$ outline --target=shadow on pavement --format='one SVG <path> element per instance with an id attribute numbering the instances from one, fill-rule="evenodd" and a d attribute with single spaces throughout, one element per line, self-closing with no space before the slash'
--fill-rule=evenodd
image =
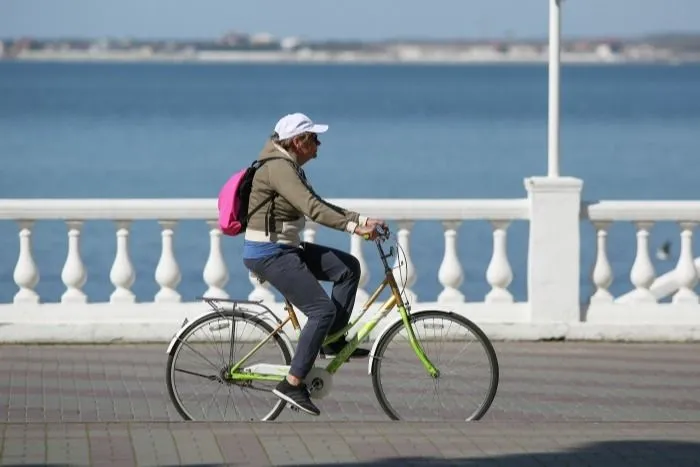
<path id="1" fill-rule="evenodd" d="M 586 466 L 607 467 L 628 466 L 643 467 L 654 466 L 675 467 L 700 465 L 700 443 L 651 440 L 617 441 L 596 442 L 576 448 L 554 452 L 536 452 L 506 455 L 477 455 L 473 457 L 446 459 L 419 457 L 382 459 L 366 462 L 323 464 L 305 464 L 306 466 L 319 465 L 341 467 L 420 466 L 497 466 L 501 467 L 554 466 Z"/>
<path id="2" fill-rule="evenodd" d="M 411 457 L 378 459 L 369 461 L 305 464 L 286 464 L 300 467 L 321 466 L 350 467 L 365 467 L 452 466 L 497 466 L 501 467 L 556 466 L 582 466 L 611 467 L 624 466 L 647 467 L 652 466 L 679 467 L 700 465 L 700 443 L 651 440 L 633 440 L 631 441 L 616 441 L 596 442 L 576 448 L 553 452 L 537 452 L 491 456 L 486 454 L 468 457 L 445 459 L 425 457 Z M 237 463 L 229 464 L 200 463 L 196 464 L 181 464 L 190 466 L 249 465 Z M 57 466 L 66 464 L 21 464 L 25 466 Z M 19 464 L 2 464 L 6 466 L 14 466 Z"/>

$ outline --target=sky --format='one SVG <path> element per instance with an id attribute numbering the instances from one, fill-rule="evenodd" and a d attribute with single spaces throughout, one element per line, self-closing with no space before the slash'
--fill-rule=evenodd
<path id="1" fill-rule="evenodd" d="M 307 39 L 368 40 L 399 38 L 547 38 L 549 0 L 354 0 L 350 2 L 335 0 L 9 0 L 0 0 L 0 38 L 20 37 L 51 38 L 64 37 L 97 38 L 110 37 L 164 39 L 215 39 L 230 31 L 249 33 L 266 32 L 278 37 L 296 36 Z M 562 0 L 562 33 L 564 37 L 628 37 L 654 33 L 681 32 L 700 32 L 700 0 Z"/>

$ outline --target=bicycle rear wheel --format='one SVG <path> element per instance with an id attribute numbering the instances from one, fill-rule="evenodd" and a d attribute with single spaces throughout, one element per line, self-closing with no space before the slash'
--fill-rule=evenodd
<path id="1" fill-rule="evenodd" d="M 372 362 L 372 381 L 376 397 L 385 413 L 393 420 L 479 420 L 488 410 L 496 395 L 499 379 L 499 369 L 497 357 L 492 345 L 487 337 L 476 324 L 461 316 L 450 312 L 432 310 L 415 313 L 409 317 L 416 336 L 427 356 L 440 373 L 436 379 L 429 375 L 411 347 L 403 321 L 396 322 L 379 341 Z"/>
<path id="2" fill-rule="evenodd" d="M 277 383 L 266 381 L 231 381 L 228 377 L 228 370 L 274 330 L 270 324 L 256 316 L 248 313 L 227 311 L 210 313 L 189 324 L 169 353 L 166 371 L 166 379 L 169 395 L 177 411 L 184 420 L 209 421 L 264 421 L 275 420 L 286 404 L 271 392 Z M 292 352 L 285 340 L 277 334 L 271 338 L 246 361 L 246 365 L 257 363 L 290 365 Z"/>

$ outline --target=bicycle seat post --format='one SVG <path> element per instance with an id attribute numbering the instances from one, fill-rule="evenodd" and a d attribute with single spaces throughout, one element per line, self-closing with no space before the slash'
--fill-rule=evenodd
<path id="1" fill-rule="evenodd" d="M 292 323 L 293 328 L 296 330 L 300 329 L 300 325 L 298 321 L 297 317 L 292 305 L 286 297 L 285 300 L 285 309 L 288 313 L 290 319 Z"/>

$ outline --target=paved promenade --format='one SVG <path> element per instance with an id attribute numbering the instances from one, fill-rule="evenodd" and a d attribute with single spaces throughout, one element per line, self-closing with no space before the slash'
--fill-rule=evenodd
<path id="1" fill-rule="evenodd" d="M 241 465 L 491 465 L 519 466 L 552 465 L 700 465 L 700 344 L 546 343 L 494 343 L 501 363 L 501 380 L 496 400 L 483 421 L 463 424 L 389 422 L 374 398 L 365 360 L 352 362 L 335 378 L 334 393 L 319 403 L 323 415 L 312 417 L 285 410 L 276 423 L 182 423 L 168 398 L 165 382 L 165 345 L 61 346 L 0 346 L 0 464 L 5 465 Z"/>

